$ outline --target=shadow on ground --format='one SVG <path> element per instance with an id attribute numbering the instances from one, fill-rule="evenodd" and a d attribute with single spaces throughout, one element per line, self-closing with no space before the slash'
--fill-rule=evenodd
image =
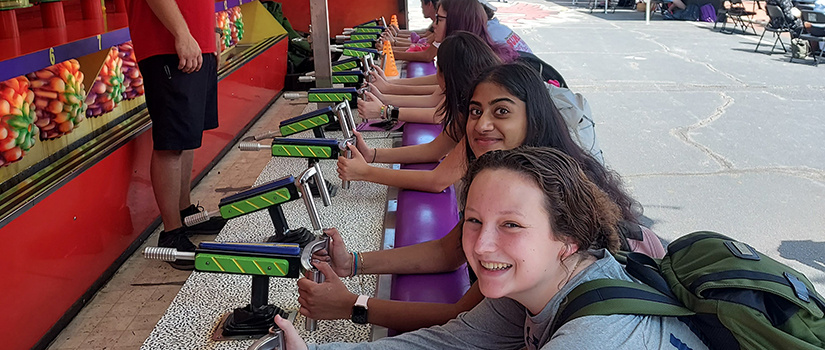
<path id="1" fill-rule="evenodd" d="M 820 271 L 825 272 L 825 242 L 815 242 L 811 240 L 804 240 L 802 241 L 782 241 L 778 251 L 781 257 L 787 259 L 797 261 Z"/>

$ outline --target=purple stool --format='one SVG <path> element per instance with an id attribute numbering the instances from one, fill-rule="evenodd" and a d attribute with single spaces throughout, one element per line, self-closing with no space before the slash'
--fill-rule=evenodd
<path id="1" fill-rule="evenodd" d="M 457 224 L 459 218 L 454 186 L 450 187 L 439 193 L 429 193 L 410 190 L 401 190 L 398 195 L 397 202 L 395 237 L 395 247 L 402 247 L 442 238 Z M 419 302 L 456 303 L 470 287 L 466 264 L 457 270 L 449 273 L 413 275 L 394 275 L 391 284 L 391 300 Z M 442 125 L 406 123 L 401 145 L 406 146 L 428 143 L 437 137 L 442 131 Z M 407 77 L 413 77 L 434 74 L 436 70 L 432 63 L 410 62 L 407 66 Z M 438 163 L 423 163 L 419 164 L 403 164 L 402 169 L 430 170 L 436 167 Z M 390 330 L 390 336 L 398 333 Z"/>
<path id="2" fill-rule="evenodd" d="M 406 66 L 406 78 L 413 78 L 422 76 L 433 75 L 437 73 L 437 69 L 433 62 L 408 62 Z"/>
<path id="3" fill-rule="evenodd" d="M 404 127 L 404 132 L 402 136 L 402 146 L 406 146 L 424 144 L 432 141 L 440 134 L 443 129 L 442 125 L 432 124 L 410 123 L 406 123 Z"/>

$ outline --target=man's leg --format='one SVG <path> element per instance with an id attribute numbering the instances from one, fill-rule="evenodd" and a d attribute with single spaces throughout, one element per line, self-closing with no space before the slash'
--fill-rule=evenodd
<path id="1" fill-rule="evenodd" d="M 180 168 L 181 170 L 180 174 L 179 207 L 179 211 L 189 208 L 192 203 L 190 194 L 191 186 L 191 176 L 193 164 L 194 150 L 183 150 L 181 156 Z"/>
<path id="2" fill-rule="evenodd" d="M 150 173 L 153 190 L 164 226 L 164 231 L 168 232 L 182 227 L 179 204 L 182 195 L 181 180 L 182 167 L 183 154 L 188 151 L 163 150 L 154 150 L 152 154 Z M 191 170 L 191 163 L 189 167 Z"/>
<path id="3" fill-rule="evenodd" d="M 683 10 L 687 8 L 686 7 L 685 3 L 681 0 L 673 0 L 671 4 Z"/>

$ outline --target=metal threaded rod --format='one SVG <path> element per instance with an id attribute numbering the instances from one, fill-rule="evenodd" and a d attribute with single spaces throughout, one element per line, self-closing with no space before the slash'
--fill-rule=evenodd
<path id="1" fill-rule="evenodd" d="M 313 76 L 299 76 L 298 79 L 299 82 L 303 82 L 305 83 L 312 82 L 313 82 L 317 79 Z"/>
<path id="2" fill-rule="evenodd" d="M 349 40 L 350 38 L 350 36 L 348 35 L 336 35 L 335 39 L 338 40 Z"/>
<path id="3" fill-rule="evenodd" d="M 188 216 L 184 218 L 184 226 L 191 227 L 209 221 L 211 217 L 215 216 L 219 216 L 219 213 L 211 214 L 205 210 L 204 211 Z"/>
<path id="4" fill-rule="evenodd" d="M 283 98 L 290 100 L 298 99 L 306 97 L 306 93 L 296 92 L 287 92 L 283 94 Z"/>
<path id="5" fill-rule="evenodd" d="M 143 254 L 146 259 L 156 260 L 160 260 L 168 262 L 173 262 L 177 260 L 195 260 L 195 252 L 181 252 L 174 248 L 160 247 L 146 247 Z"/>
<path id="6" fill-rule="evenodd" d="M 254 142 L 249 142 L 245 141 L 239 143 L 238 148 L 242 151 L 257 151 L 261 150 L 270 149 L 271 147 L 272 146 L 264 145 Z"/>

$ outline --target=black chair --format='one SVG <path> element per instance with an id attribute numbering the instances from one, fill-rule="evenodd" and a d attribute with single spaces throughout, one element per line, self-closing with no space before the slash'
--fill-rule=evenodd
<path id="1" fill-rule="evenodd" d="M 771 31 L 775 39 L 774 43 L 769 54 L 773 54 L 777 42 L 781 43 L 783 52 L 788 53 L 781 39 L 781 34 L 786 32 L 790 34 L 790 26 L 787 22 L 782 11 L 778 6 L 772 5 L 766 5 L 766 9 L 767 13 L 770 18 L 770 22 L 765 25 L 765 28 L 754 51 L 757 52 L 757 51 L 766 32 Z"/>
<path id="2" fill-rule="evenodd" d="M 811 23 L 813 27 L 818 27 L 820 32 L 825 32 L 825 14 L 819 12 L 809 11 L 802 11 L 802 19 L 803 23 L 806 22 Z M 809 33 L 802 33 L 799 37 L 799 39 L 812 41 L 817 43 L 821 42 L 825 42 L 825 36 L 819 36 L 813 35 Z M 818 65 L 818 61 L 822 58 L 825 51 L 820 49 L 818 55 L 813 55 L 815 65 Z M 791 59 L 791 63 L 793 59 L 793 55 Z"/>
<path id="3" fill-rule="evenodd" d="M 744 35 L 747 33 L 747 29 L 750 28 L 756 36 L 757 33 L 753 25 L 752 17 L 756 14 L 755 12 L 746 10 L 742 1 L 743 0 L 728 0 L 730 6 L 726 8 L 724 6 L 717 11 L 717 17 L 726 19 L 725 20 L 719 32 L 725 32 L 727 21 L 727 19 L 730 19 L 734 26 L 732 30 L 727 33 L 732 33 L 739 26 Z M 714 24 L 714 29 L 716 28 L 716 24 Z"/>

